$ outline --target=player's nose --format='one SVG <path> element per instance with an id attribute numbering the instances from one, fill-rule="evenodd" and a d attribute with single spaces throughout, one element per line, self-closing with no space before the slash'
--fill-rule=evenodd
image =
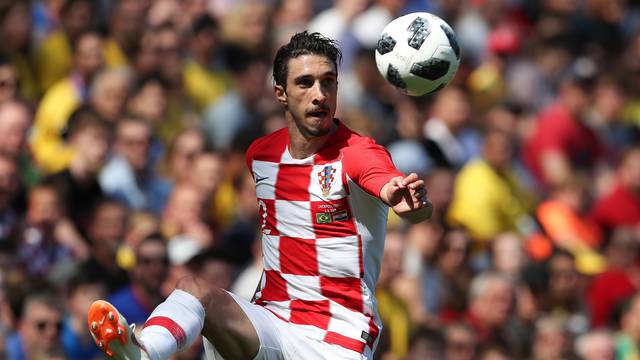
<path id="1" fill-rule="evenodd" d="M 312 90 L 313 98 L 314 103 L 323 103 L 326 99 L 327 98 L 326 94 L 319 81 L 317 81 L 314 85 Z"/>

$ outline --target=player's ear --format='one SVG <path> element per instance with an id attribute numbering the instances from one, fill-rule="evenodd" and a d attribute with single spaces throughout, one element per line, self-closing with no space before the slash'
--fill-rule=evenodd
<path id="1" fill-rule="evenodd" d="M 280 103 L 286 106 L 288 103 L 287 95 L 286 91 L 284 87 L 280 85 L 274 85 L 274 92 L 277 99 Z"/>

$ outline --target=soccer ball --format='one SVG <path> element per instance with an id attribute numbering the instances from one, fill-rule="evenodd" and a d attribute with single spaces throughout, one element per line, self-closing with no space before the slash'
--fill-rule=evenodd
<path id="1" fill-rule="evenodd" d="M 458 69 L 460 61 L 460 50 L 454 31 L 444 20 L 432 14 L 424 12 L 416 12 L 399 17 L 391 21 L 383 30 L 376 49 L 375 56 L 378 69 L 382 75 L 388 82 L 408 95 L 419 96 L 437 91 L 444 87 L 453 77 Z"/>

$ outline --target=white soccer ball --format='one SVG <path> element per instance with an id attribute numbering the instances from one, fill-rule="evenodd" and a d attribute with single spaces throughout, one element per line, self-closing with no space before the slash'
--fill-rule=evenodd
<path id="1" fill-rule="evenodd" d="M 432 14 L 424 12 L 416 12 L 399 17 L 391 21 L 383 30 L 377 45 L 375 56 L 378 69 L 384 78 L 391 84 L 408 95 L 419 96 L 437 91 L 449 83 L 457 71 L 460 63 L 460 50 L 455 33 L 449 25 L 442 19 Z"/>

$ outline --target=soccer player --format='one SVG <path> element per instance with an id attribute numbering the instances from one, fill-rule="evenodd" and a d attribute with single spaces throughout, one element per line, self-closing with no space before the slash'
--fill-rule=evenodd
<path id="1" fill-rule="evenodd" d="M 100 348 L 119 359 L 166 359 L 176 352 L 187 347 L 200 335 L 204 336 L 207 355 L 212 358 L 215 350 L 226 359 L 372 359 L 381 329 L 374 296 L 383 250 L 388 208 L 413 223 L 428 219 L 432 211 L 423 182 L 415 173 L 405 176 L 395 169 L 387 151 L 372 140 L 354 133 L 334 117 L 337 94 L 337 69 L 342 55 L 335 42 L 315 33 L 302 32 L 293 36 L 289 42 L 278 50 L 274 62 L 275 95 L 284 108 L 288 126 L 255 141 L 247 151 L 246 159 L 253 176 L 262 220 L 264 273 L 252 303 L 224 290 L 212 287 L 197 278 L 189 277 L 180 280 L 168 298 L 154 310 L 138 336 L 112 305 L 98 300 L 89 310 L 88 322 L 91 334 Z"/>

